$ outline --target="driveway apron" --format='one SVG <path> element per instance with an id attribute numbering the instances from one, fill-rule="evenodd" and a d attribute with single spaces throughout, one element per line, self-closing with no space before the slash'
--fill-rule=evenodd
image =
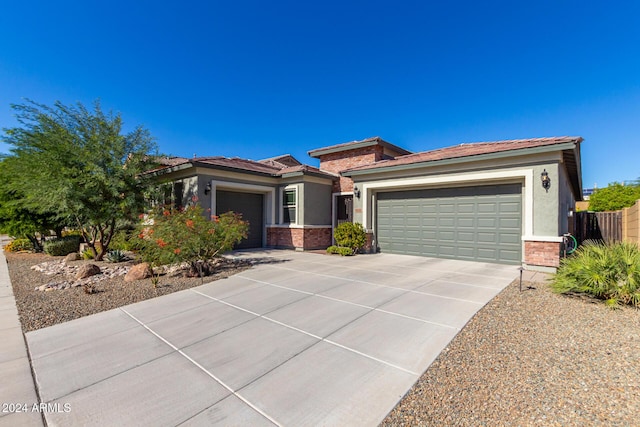
<path id="1" fill-rule="evenodd" d="M 51 409 L 44 414 L 49 426 L 124 425 L 151 425 L 156 426 L 259 425 L 378 425 L 471 317 L 517 276 L 517 267 L 511 266 L 386 254 L 345 257 L 277 250 L 235 252 L 233 256 L 252 260 L 254 267 L 235 276 L 176 293 L 27 333 L 26 337 L 40 397 Z"/>

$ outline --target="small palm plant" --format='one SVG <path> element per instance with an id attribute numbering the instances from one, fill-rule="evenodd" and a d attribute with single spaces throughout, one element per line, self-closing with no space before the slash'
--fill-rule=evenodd
<path id="1" fill-rule="evenodd" d="M 551 284 L 552 289 L 558 293 L 585 293 L 604 300 L 606 305 L 612 308 L 616 308 L 620 305 L 627 304 L 640 308 L 640 247 L 635 244 L 623 242 L 607 245 L 595 242 L 588 242 L 582 246 L 570 257 L 563 260 Z"/>

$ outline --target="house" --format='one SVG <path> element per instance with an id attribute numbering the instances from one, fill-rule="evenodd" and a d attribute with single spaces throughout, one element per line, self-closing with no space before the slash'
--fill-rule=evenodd
<path id="1" fill-rule="evenodd" d="M 218 214 L 230 210 L 241 212 L 250 223 L 249 237 L 240 247 L 280 247 L 304 250 L 327 248 L 332 242 L 332 229 L 343 221 L 361 222 L 368 233 L 368 248 L 373 251 L 524 265 L 531 268 L 552 269 L 559 265 L 563 234 L 570 231 L 575 202 L 582 199 L 580 137 L 558 137 L 470 143 L 429 151 L 414 153 L 376 137 L 311 150 L 308 154 L 320 161 L 319 168 L 303 164 L 289 154 L 257 161 L 224 157 L 170 158 L 164 167 L 154 172 L 159 179 L 171 182 L 171 193 L 178 204 L 195 197 L 205 207 Z"/>

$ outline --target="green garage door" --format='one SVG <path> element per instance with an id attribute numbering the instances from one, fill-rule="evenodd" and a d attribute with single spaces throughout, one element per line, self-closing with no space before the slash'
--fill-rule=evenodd
<path id="1" fill-rule="evenodd" d="M 219 215 L 226 212 L 231 211 L 242 214 L 243 220 L 249 221 L 249 228 L 248 237 L 235 246 L 236 249 L 254 248 L 263 246 L 263 229 L 264 225 L 263 214 L 263 194 L 237 192 L 218 190 L 216 192 L 216 214 Z"/>
<path id="2" fill-rule="evenodd" d="M 377 193 L 377 236 L 378 244 L 382 252 L 504 263 L 517 264 L 521 263 L 522 231 L 521 184 L 516 184 L 503 185 L 386 192 Z"/>

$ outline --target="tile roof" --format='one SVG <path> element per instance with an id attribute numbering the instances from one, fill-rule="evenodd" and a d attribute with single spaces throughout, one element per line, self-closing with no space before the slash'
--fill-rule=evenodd
<path id="1" fill-rule="evenodd" d="M 165 158 L 160 162 L 165 166 L 154 170 L 156 171 L 173 167 L 190 164 L 196 166 L 210 167 L 211 166 L 226 169 L 235 169 L 244 172 L 250 172 L 274 176 L 280 176 L 292 173 L 309 173 L 324 176 L 330 178 L 337 178 L 337 175 L 319 170 L 318 168 L 302 164 L 294 164 L 298 161 L 289 155 L 257 161 L 239 158 L 229 158 L 221 156 L 186 158 Z M 275 160 L 283 157 L 287 157 L 286 162 L 294 165 L 288 166 Z"/>
<path id="2" fill-rule="evenodd" d="M 301 165 L 302 163 L 297 160 L 296 158 L 289 154 L 282 155 L 265 159 L 259 160 L 260 163 L 266 164 L 278 167 L 285 167 Z"/>
<path id="3" fill-rule="evenodd" d="M 361 140 L 348 142 L 320 148 L 308 151 L 308 155 L 312 157 L 318 157 L 324 154 L 335 152 L 345 151 L 373 145 L 380 145 L 385 146 L 401 154 L 410 154 L 411 152 L 388 142 L 377 136 Z"/>
<path id="4" fill-rule="evenodd" d="M 510 140 L 486 142 L 464 143 L 454 146 L 411 154 L 377 162 L 367 165 L 352 168 L 348 171 L 364 170 L 434 161 L 449 159 L 468 157 L 479 155 L 533 148 L 562 144 L 571 142 L 578 143 L 584 140 L 580 137 L 576 137 L 564 136 L 562 137 L 554 137 Z"/>
<path id="5" fill-rule="evenodd" d="M 325 176 L 331 178 L 338 178 L 340 175 L 325 171 L 324 171 L 312 166 L 301 164 L 301 165 L 284 168 L 279 171 L 276 175 L 283 175 L 287 174 L 300 172 L 304 173 L 308 173 Z"/>
<path id="6" fill-rule="evenodd" d="M 199 164 L 223 167 L 224 168 L 237 169 L 245 171 L 261 173 L 272 175 L 278 172 L 282 168 L 280 167 L 266 164 L 251 160 L 234 157 L 235 158 L 229 158 L 221 156 L 216 156 L 212 157 L 199 157 L 188 160 L 195 165 Z"/>

